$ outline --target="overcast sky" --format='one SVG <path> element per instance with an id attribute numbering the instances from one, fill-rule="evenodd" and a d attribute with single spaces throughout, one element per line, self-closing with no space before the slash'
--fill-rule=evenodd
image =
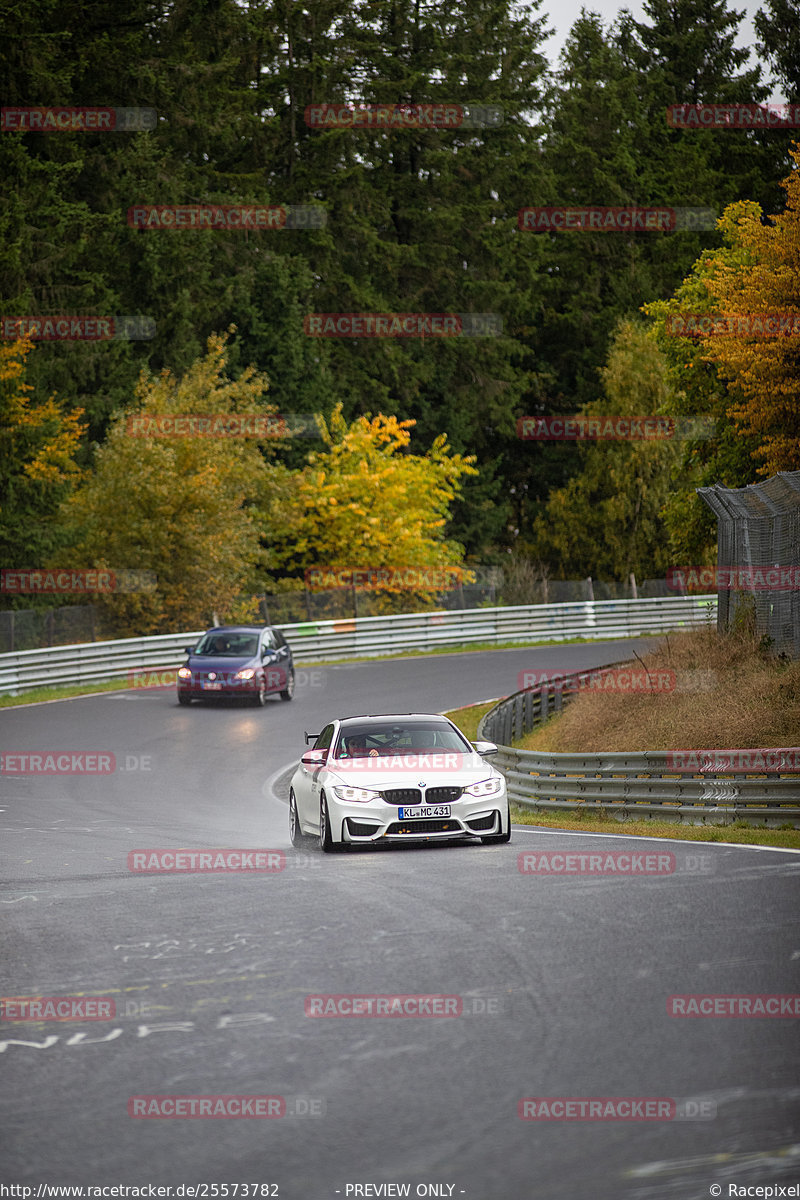
<path id="1" fill-rule="evenodd" d="M 544 44 L 544 49 L 550 59 L 555 63 L 572 26 L 579 15 L 583 6 L 589 11 L 599 12 L 605 26 L 615 19 L 620 9 L 626 7 L 631 11 L 635 19 L 641 21 L 645 19 L 642 3 L 637 0 L 622 0 L 618 3 L 613 0 L 544 0 L 538 12 L 548 15 L 547 26 L 556 31 Z M 736 11 L 744 10 L 745 14 L 740 26 L 737 46 L 751 48 L 756 38 L 752 23 L 753 16 L 763 5 L 760 0 L 732 0 L 728 7 Z M 782 96 L 775 90 L 771 100 L 783 100 Z M 752 52 L 748 66 L 754 65 L 756 57 Z"/>

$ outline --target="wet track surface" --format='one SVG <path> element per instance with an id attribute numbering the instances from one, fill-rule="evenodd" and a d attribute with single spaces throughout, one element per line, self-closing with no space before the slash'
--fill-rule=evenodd
<path id="1" fill-rule="evenodd" d="M 285 1200 L 409 1194 L 482 1200 L 707 1197 L 711 1186 L 787 1184 L 800 1181 L 797 1019 L 675 1019 L 666 1010 L 670 995 L 798 993 L 800 857 L 788 852 L 638 841 L 635 850 L 675 854 L 674 871 L 650 877 L 548 876 L 519 871 L 520 852 L 632 849 L 626 839 L 515 828 L 511 845 L 392 846 L 331 856 L 290 848 L 285 802 L 291 765 L 303 750 L 303 729 L 317 732 L 330 716 L 383 711 L 434 711 L 514 691 L 522 667 L 595 665 L 621 658 L 633 642 L 412 659 L 309 671 L 292 704 L 273 701 L 263 710 L 221 704 L 180 709 L 171 692 L 120 693 L 8 711 L 0 715 L 3 752 L 109 753 L 117 765 L 109 776 L 3 774 L 0 822 L 3 857 L 3 996 L 97 996 L 115 999 L 114 1019 L 0 1024 L 2 1181 L 19 1184 L 172 1185 L 270 1183 Z M 285 867 L 272 873 L 142 874 L 127 869 L 131 850 L 154 848 L 267 848 L 285 854 Z M 524 1097 L 653 1097 L 677 1101 L 675 1117 L 657 1121 L 521 1120 L 517 1108 Z M 281 1096 L 279 1119 L 137 1119 L 127 1114 L 130 1097 L 175 1094 Z M 309 1017 L 308 996 L 434 995 L 459 998 L 458 1017 Z"/>

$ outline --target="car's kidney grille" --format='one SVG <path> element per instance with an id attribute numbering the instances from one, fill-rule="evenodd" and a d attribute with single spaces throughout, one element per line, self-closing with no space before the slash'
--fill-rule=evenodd
<path id="1" fill-rule="evenodd" d="M 411 806 L 419 804 L 437 804 L 450 803 L 458 799 L 462 793 L 462 789 L 455 786 L 432 787 L 424 791 L 416 788 L 402 788 L 386 789 L 381 792 L 382 798 L 388 803 L 400 806 Z"/>
<path id="2" fill-rule="evenodd" d="M 396 788 L 383 790 L 381 793 L 382 798 L 388 803 L 400 806 L 405 806 L 419 804 L 422 800 L 422 794 L 419 788 Z"/>
<path id="3" fill-rule="evenodd" d="M 425 794 L 425 803 L 436 804 L 449 803 L 458 799 L 462 793 L 462 789 L 456 786 L 445 786 L 441 787 L 428 788 Z"/>

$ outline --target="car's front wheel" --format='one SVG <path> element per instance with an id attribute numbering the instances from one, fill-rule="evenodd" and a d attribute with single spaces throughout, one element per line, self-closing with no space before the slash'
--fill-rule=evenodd
<path id="1" fill-rule="evenodd" d="M 333 840 L 327 803 L 324 793 L 322 793 L 320 803 L 319 843 L 319 847 L 324 853 L 331 853 L 338 852 L 341 848 L 341 844 Z"/>
<path id="2" fill-rule="evenodd" d="M 507 809 L 507 817 L 508 827 L 507 832 L 488 836 L 481 838 L 482 844 L 496 844 L 507 843 L 511 841 L 511 832 L 510 811 Z"/>
<path id="3" fill-rule="evenodd" d="M 287 684 L 285 689 L 280 692 L 280 698 L 284 701 L 291 701 L 294 695 L 295 687 L 295 676 L 294 669 L 290 668 L 287 678 Z"/>
<path id="4" fill-rule="evenodd" d="M 289 797 L 289 824 L 290 838 L 294 847 L 299 848 L 303 847 L 307 842 L 306 836 L 302 833 L 296 801 L 294 792 L 291 789 Z"/>
<path id="5" fill-rule="evenodd" d="M 256 706 L 263 707 L 267 704 L 267 691 L 266 680 L 264 676 L 262 676 L 258 683 L 257 690 L 251 702 Z"/>
<path id="6" fill-rule="evenodd" d="M 191 697 L 182 692 L 178 692 L 178 701 L 179 705 L 183 706 L 187 706 L 191 704 Z"/>

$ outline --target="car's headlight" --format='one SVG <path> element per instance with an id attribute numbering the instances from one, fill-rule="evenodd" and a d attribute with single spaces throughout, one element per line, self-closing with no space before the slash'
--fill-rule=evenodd
<path id="1" fill-rule="evenodd" d="M 190 669 L 184 666 L 179 668 L 177 674 L 179 679 L 191 679 L 192 673 Z"/>
<path id="2" fill-rule="evenodd" d="M 466 793 L 476 797 L 485 797 L 497 794 L 503 789 L 503 779 L 495 776 L 471 785 L 465 788 Z"/>
<path id="3" fill-rule="evenodd" d="M 380 798 L 380 791 L 341 785 L 343 786 L 333 786 L 333 793 L 339 799 L 348 802 L 352 802 L 365 803 Z"/>
<path id="4" fill-rule="evenodd" d="M 235 673 L 234 678 L 238 679 L 247 680 L 252 679 L 255 675 L 255 670 L 249 668 L 247 669 L 243 669 Z"/>

